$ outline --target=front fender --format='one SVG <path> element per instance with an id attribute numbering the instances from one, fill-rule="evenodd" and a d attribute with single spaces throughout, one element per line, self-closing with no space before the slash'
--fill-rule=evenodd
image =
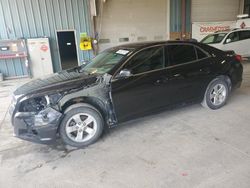
<path id="1" fill-rule="evenodd" d="M 62 112 L 66 113 L 66 110 L 72 109 L 73 107 L 77 107 L 82 105 L 82 103 L 88 104 L 92 106 L 98 110 L 101 113 L 107 124 L 109 126 L 116 124 L 116 118 L 114 110 L 110 93 L 110 86 L 105 84 L 106 83 L 102 83 L 95 85 L 88 88 L 85 88 L 81 90 L 74 92 L 68 94 L 62 97 L 58 104 Z"/>

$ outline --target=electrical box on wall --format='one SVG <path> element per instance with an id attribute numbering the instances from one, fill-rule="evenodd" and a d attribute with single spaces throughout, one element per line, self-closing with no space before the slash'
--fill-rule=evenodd
<path id="1" fill-rule="evenodd" d="M 0 72 L 7 78 L 11 78 L 24 77 L 31 76 L 30 73 L 29 64 L 27 54 L 27 48 L 26 43 L 24 39 L 8 39 L 6 40 L 0 40 Z"/>
<path id="2" fill-rule="evenodd" d="M 27 57 L 27 51 L 25 43 L 25 41 L 21 39 L 19 40 L 1 40 L 0 43 L 0 59 L 7 59 L 20 58 Z"/>
<path id="3" fill-rule="evenodd" d="M 31 39 L 27 39 L 27 46 L 30 59 L 30 66 L 32 74 L 33 77 L 36 78 L 44 76 L 53 73 L 53 66 L 51 57 L 51 53 L 50 49 L 49 40 L 48 38 L 35 38 Z"/>

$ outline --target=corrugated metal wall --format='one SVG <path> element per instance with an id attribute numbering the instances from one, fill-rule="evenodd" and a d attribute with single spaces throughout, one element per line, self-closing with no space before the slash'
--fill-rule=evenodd
<path id="1" fill-rule="evenodd" d="M 52 53 L 53 67 L 55 72 L 60 70 L 59 53 L 56 38 L 56 30 L 76 30 L 77 43 L 79 47 L 80 39 L 80 32 L 87 32 L 90 36 L 92 33 L 92 26 L 89 5 L 89 0 L 0 0 L 0 39 L 34 38 L 46 36 L 50 38 L 51 51 Z M 24 69 L 20 69 L 20 60 L 11 61 L 13 60 L 1 61 L 0 62 L 0 72 L 2 68 L 2 71 L 11 70 L 7 76 L 18 76 L 27 74 Z M 78 48 L 79 60 L 88 59 L 92 57 L 92 51 L 83 52 Z"/>
<path id="2" fill-rule="evenodd" d="M 0 59 L 0 72 L 3 73 L 4 77 L 21 77 L 28 76 L 28 73 L 25 65 L 25 61 L 24 59 L 20 59 L 17 58 L 8 60 L 4 59 Z"/>

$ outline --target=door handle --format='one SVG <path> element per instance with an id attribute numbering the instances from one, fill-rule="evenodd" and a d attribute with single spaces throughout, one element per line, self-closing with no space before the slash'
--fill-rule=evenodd
<path id="1" fill-rule="evenodd" d="M 161 80 L 156 80 L 155 85 L 157 85 L 161 84 Z"/>
<path id="2" fill-rule="evenodd" d="M 203 68 L 199 70 L 201 71 L 200 72 L 206 73 L 210 73 L 211 72 L 209 68 Z"/>
<path id="3" fill-rule="evenodd" d="M 178 77 L 182 75 L 180 74 L 177 74 L 173 75 L 173 77 Z"/>
<path id="4" fill-rule="evenodd" d="M 156 85 L 160 85 L 166 83 L 169 79 L 167 77 L 163 77 L 161 78 L 157 80 L 156 80 L 154 84 Z"/>
<path id="5" fill-rule="evenodd" d="M 184 78 L 184 75 L 180 73 L 175 73 L 177 74 L 172 74 L 169 79 L 169 80 L 173 80 L 182 79 Z"/>

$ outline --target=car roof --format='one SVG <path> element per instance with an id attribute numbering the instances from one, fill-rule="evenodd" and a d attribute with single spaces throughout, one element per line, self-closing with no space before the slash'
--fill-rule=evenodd
<path id="1" fill-rule="evenodd" d="M 170 40 L 168 41 L 151 41 L 143 42 L 131 43 L 123 44 L 115 47 L 113 48 L 120 49 L 135 49 L 133 50 L 141 49 L 147 47 L 158 45 L 171 44 L 179 43 L 186 44 L 194 44 L 198 42 L 190 41 L 174 40 Z"/>

